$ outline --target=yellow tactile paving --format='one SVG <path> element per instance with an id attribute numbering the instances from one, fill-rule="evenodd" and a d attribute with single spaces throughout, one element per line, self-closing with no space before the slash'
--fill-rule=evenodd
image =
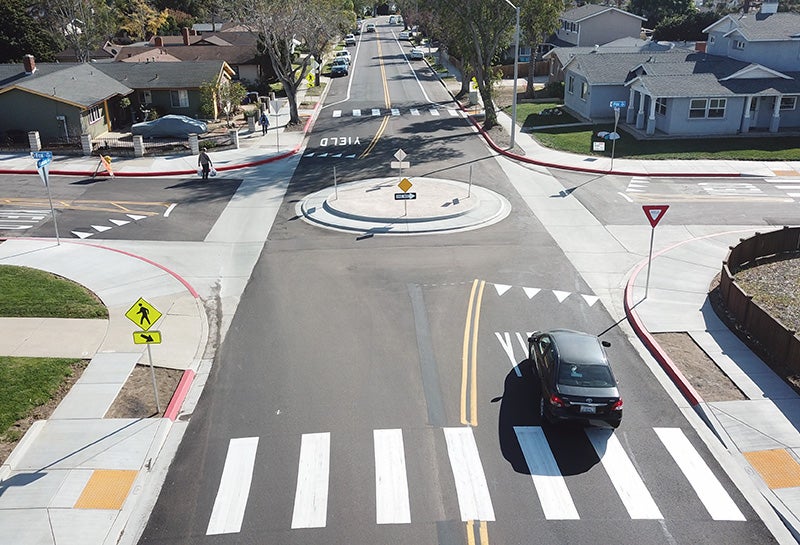
<path id="1" fill-rule="evenodd" d="M 800 172 L 799 172 L 795 170 L 773 170 L 773 172 L 775 176 L 784 177 L 789 177 L 800 176 Z"/>
<path id="2" fill-rule="evenodd" d="M 134 470 L 95 470 L 83 490 L 73 508 L 80 509 L 102 509 L 117 510 L 121 509 L 135 479 L 138 473 Z"/>
<path id="3" fill-rule="evenodd" d="M 795 487 L 800 487 L 800 465 L 786 449 L 775 449 L 771 450 L 744 452 L 743 454 L 748 461 L 759 473 L 767 484 L 771 489 Z"/>

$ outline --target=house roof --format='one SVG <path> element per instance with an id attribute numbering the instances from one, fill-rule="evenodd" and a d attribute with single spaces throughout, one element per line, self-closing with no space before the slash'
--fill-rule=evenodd
<path id="1" fill-rule="evenodd" d="M 545 58 L 556 56 L 563 66 L 575 55 L 582 54 L 591 53 L 596 50 L 602 53 L 619 53 L 660 52 L 669 51 L 681 45 L 670 42 L 655 42 L 632 37 L 624 37 L 597 47 L 582 46 L 562 47 L 557 47 L 544 55 Z"/>
<path id="2" fill-rule="evenodd" d="M 772 14 L 766 14 L 762 13 L 741 15 L 727 15 L 703 30 L 705 34 L 718 27 L 728 25 L 733 25 L 733 29 L 729 30 L 726 35 L 736 32 L 743 36 L 748 41 L 767 41 L 800 39 L 800 13 L 779 12 Z"/>
<path id="3" fill-rule="evenodd" d="M 109 76 L 133 89 L 195 89 L 207 82 L 216 82 L 223 73 L 233 74 L 232 69 L 223 61 L 198 61 L 196 62 L 179 62 L 122 63 L 124 62 L 105 63 L 96 66 Z"/>
<path id="4" fill-rule="evenodd" d="M 33 74 L 26 74 L 22 64 L 0 65 L 0 93 L 18 89 L 83 108 L 88 108 L 116 95 L 127 95 L 133 90 L 99 69 L 100 64 L 62 64 L 42 63 L 37 65 Z"/>
<path id="5" fill-rule="evenodd" d="M 618 85 L 625 81 L 633 68 L 652 59 L 659 59 L 665 62 L 675 62 L 685 58 L 689 54 L 685 51 L 678 51 L 622 53 L 590 53 L 580 54 L 571 59 L 565 67 L 581 75 L 592 85 Z"/>
<path id="6" fill-rule="evenodd" d="M 565 21 L 572 22 L 580 22 L 609 11 L 613 11 L 642 21 L 646 21 L 646 18 L 621 10 L 615 7 L 592 4 L 585 4 L 585 5 L 566 11 L 561 14 L 560 18 Z"/>

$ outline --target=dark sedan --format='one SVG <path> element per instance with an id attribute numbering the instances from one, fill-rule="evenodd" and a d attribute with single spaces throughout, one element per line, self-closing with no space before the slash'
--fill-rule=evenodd
<path id="1" fill-rule="evenodd" d="M 621 424 L 623 402 L 620 396 L 616 381 L 604 349 L 611 344 L 600 340 L 594 335 L 565 329 L 557 329 L 546 332 L 536 332 L 528 339 L 529 359 L 534 367 L 541 384 L 540 414 L 543 420 L 553 423 L 561 421 L 574 420 L 588 422 L 603 421 L 615 428 Z"/>

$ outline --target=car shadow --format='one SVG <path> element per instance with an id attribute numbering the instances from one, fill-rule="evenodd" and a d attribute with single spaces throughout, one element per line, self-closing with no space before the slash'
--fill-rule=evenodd
<path id="1" fill-rule="evenodd" d="M 498 420 L 498 436 L 502 455 L 517 473 L 530 475 L 531 471 L 517 437 L 515 427 L 542 427 L 551 451 L 563 476 L 585 473 L 600 461 L 584 430 L 585 426 L 579 423 L 562 423 L 555 425 L 543 422 L 539 414 L 539 406 L 541 398 L 541 385 L 530 361 L 525 359 L 512 369 L 505 378 Z"/>

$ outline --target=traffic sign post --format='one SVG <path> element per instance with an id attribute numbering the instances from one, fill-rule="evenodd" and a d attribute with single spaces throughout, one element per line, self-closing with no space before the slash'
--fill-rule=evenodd
<path id="1" fill-rule="evenodd" d="M 669 207 L 669 205 L 643 205 L 642 208 L 651 226 L 651 233 L 649 249 L 648 264 L 646 282 L 644 299 L 647 298 L 649 289 L 650 269 L 651 267 L 655 228 Z"/>
<path id="2" fill-rule="evenodd" d="M 161 335 L 160 331 L 150 331 L 151 326 L 163 315 L 155 307 L 140 297 L 130 308 L 124 315 L 137 326 L 141 327 L 142 331 L 134 332 L 133 337 L 135 344 L 147 344 L 148 361 L 150 368 L 155 400 L 158 413 L 161 414 L 161 408 L 156 381 L 150 344 L 161 344 Z"/>
<path id="3" fill-rule="evenodd" d="M 37 170 L 46 188 L 51 214 L 53 220 L 57 245 L 60 245 L 60 240 L 57 223 L 57 218 L 54 209 L 49 184 L 49 166 L 52 161 L 52 152 L 48 151 L 39 151 L 37 152 L 31 152 L 31 157 L 37 160 Z"/>

